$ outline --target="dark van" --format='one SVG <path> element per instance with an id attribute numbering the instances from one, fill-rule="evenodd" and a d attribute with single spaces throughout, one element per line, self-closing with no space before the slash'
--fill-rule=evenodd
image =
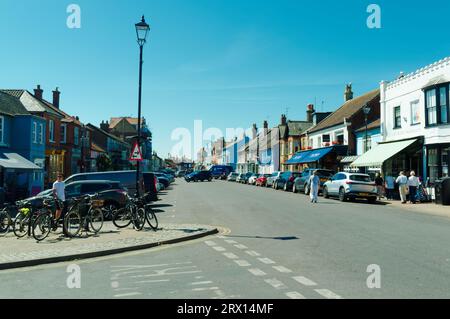
<path id="1" fill-rule="evenodd" d="M 75 174 L 66 179 L 65 182 L 67 184 L 77 181 L 98 180 L 103 180 L 116 181 L 120 183 L 124 187 L 128 190 L 128 194 L 133 195 L 136 193 L 136 171 L 111 171 L 103 172 L 83 173 Z M 141 186 L 140 193 L 144 193 L 144 182 L 142 172 L 140 175 L 140 184 Z"/>
<path id="2" fill-rule="evenodd" d="M 216 166 L 212 166 L 210 170 L 212 177 L 216 179 L 221 178 L 226 179 L 226 178 L 230 173 L 234 171 L 234 169 L 232 166 L 226 165 L 214 165 Z"/>

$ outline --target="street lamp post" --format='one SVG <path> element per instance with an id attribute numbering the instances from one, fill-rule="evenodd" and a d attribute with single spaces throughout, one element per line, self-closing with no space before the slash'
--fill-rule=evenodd
<path id="1" fill-rule="evenodd" d="M 139 149 L 141 142 L 141 109 L 142 87 L 142 77 L 143 55 L 143 47 L 146 42 L 147 37 L 150 27 L 145 21 L 144 15 L 141 21 L 141 22 L 135 24 L 137 39 L 140 49 L 139 77 L 139 82 L 138 105 L 138 127 L 137 142 Z M 136 185 L 137 195 L 140 196 L 140 189 L 139 185 L 140 175 L 140 161 L 137 161 L 136 166 Z"/>
<path id="2" fill-rule="evenodd" d="M 363 110 L 365 117 L 365 143 L 362 145 L 366 145 L 364 147 L 364 154 L 367 150 L 368 146 L 368 116 L 371 110 L 371 109 L 367 104 L 363 109 Z M 366 166 L 365 171 L 367 174 L 367 168 Z"/>

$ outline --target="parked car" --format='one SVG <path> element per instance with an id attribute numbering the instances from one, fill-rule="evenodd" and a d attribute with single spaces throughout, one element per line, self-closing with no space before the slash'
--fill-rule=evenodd
<path id="1" fill-rule="evenodd" d="M 285 191 L 291 191 L 294 184 L 295 179 L 300 176 L 300 172 L 285 171 L 287 172 L 283 172 L 275 181 L 274 184 L 274 188 L 277 189 L 282 189 Z"/>
<path id="2" fill-rule="evenodd" d="M 172 183 L 176 180 L 175 179 L 174 175 L 166 173 L 166 172 L 161 171 L 159 172 L 154 172 L 154 174 L 158 176 L 159 178 L 159 176 L 164 177 L 169 180 L 170 183 Z"/>
<path id="3" fill-rule="evenodd" d="M 370 176 L 366 174 L 354 173 L 341 172 L 336 174 L 328 181 L 323 185 L 323 196 L 326 198 L 333 196 L 339 197 L 339 200 L 344 201 L 348 199 L 353 200 L 357 198 L 365 198 L 371 203 L 375 203 L 378 197 L 376 184 L 371 180 Z"/>
<path id="4" fill-rule="evenodd" d="M 216 179 L 225 177 L 229 175 L 230 173 L 234 171 L 234 169 L 232 166 L 226 165 L 213 165 L 210 170 L 212 177 Z"/>
<path id="5" fill-rule="evenodd" d="M 171 181 L 167 175 L 163 173 L 159 172 L 154 172 L 154 174 L 158 179 L 158 181 L 164 185 L 164 188 L 168 188 L 170 186 L 171 182 Z"/>
<path id="6" fill-rule="evenodd" d="M 267 178 L 266 185 L 266 187 L 274 187 L 275 184 L 274 183 L 280 176 L 283 173 L 278 171 L 273 173 Z"/>
<path id="7" fill-rule="evenodd" d="M 160 169 L 160 173 L 161 172 L 165 174 L 173 177 L 174 178 L 175 178 L 176 172 L 174 170 L 170 169 Z"/>
<path id="8" fill-rule="evenodd" d="M 242 177 L 241 176 L 240 182 L 244 184 L 247 184 L 249 179 L 253 174 L 254 176 L 254 173 L 250 172 L 245 173 Z"/>
<path id="9" fill-rule="evenodd" d="M 176 172 L 175 176 L 178 177 L 184 177 L 186 175 L 186 171 L 184 170 L 180 170 Z"/>
<path id="10" fill-rule="evenodd" d="M 255 185 L 256 181 L 257 178 L 261 176 L 260 174 L 252 174 L 248 179 L 248 184 L 251 185 Z"/>
<path id="11" fill-rule="evenodd" d="M 212 175 L 210 171 L 194 171 L 194 172 L 190 174 L 185 176 L 185 180 L 188 182 L 193 181 L 195 182 L 200 181 L 212 181 Z"/>
<path id="12" fill-rule="evenodd" d="M 130 171 L 113 171 L 103 172 L 83 173 L 75 174 L 69 177 L 65 181 L 66 185 L 76 181 L 102 181 L 107 180 L 120 182 L 121 185 L 127 189 L 130 195 L 134 195 L 136 192 L 136 170 Z M 144 190 L 144 185 L 143 176 L 141 172 L 140 177 L 140 192 L 142 193 Z"/>
<path id="13" fill-rule="evenodd" d="M 158 201 L 158 195 L 157 197 L 158 190 L 157 188 L 158 180 L 157 176 L 153 173 L 149 172 L 145 172 L 143 173 L 144 185 L 144 190 L 147 195 L 147 200 L 150 201 Z"/>
<path id="14" fill-rule="evenodd" d="M 263 174 L 261 175 L 256 179 L 255 184 L 257 186 L 266 186 L 267 180 L 272 174 Z"/>
<path id="15" fill-rule="evenodd" d="M 227 178 L 228 181 L 232 181 L 236 182 L 239 175 L 240 174 L 236 173 L 233 172 L 229 174 Z"/>
<path id="16" fill-rule="evenodd" d="M 309 195 L 310 189 L 310 178 L 317 170 L 320 181 L 319 193 L 322 191 L 324 183 L 330 179 L 335 173 L 335 172 L 331 170 L 321 169 L 305 169 L 301 174 L 301 176 L 296 178 L 293 185 L 292 189 L 294 193 L 303 192 L 307 195 Z"/>
<path id="17" fill-rule="evenodd" d="M 243 183 L 244 178 L 245 180 L 246 174 L 247 173 L 241 173 L 237 176 L 236 181 L 236 182 L 241 183 Z"/>

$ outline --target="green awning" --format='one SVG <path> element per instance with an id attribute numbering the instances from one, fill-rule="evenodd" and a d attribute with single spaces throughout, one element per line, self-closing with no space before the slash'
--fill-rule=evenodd
<path id="1" fill-rule="evenodd" d="M 370 150 L 362 155 L 349 166 L 356 167 L 381 167 L 385 161 L 397 154 L 411 145 L 417 141 L 417 139 L 412 139 L 414 140 L 409 140 L 379 144 L 374 148 Z"/>

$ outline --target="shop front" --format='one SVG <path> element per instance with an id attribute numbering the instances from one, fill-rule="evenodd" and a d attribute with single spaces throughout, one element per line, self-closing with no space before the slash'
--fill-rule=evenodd
<path id="1" fill-rule="evenodd" d="M 291 159 L 284 163 L 284 165 L 288 165 L 295 168 L 299 172 L 306 168 L 318 168 L 327 169 L 331 170 L 336 171 L 340 170 L 340 161 L 346 156 L 348 149 L 346 145 L 341 145 L 335 146 L 298 152 Z"/>
<path id="2" fill-rule="evenodd" d="M 450 148 L 450 144 L 438 144 L 436 145 L 426 145 L 426 151 L 427 157 L 426 161 L 427 165 L 427 174 L 431 183 L 433 183 L 437 180 L 446 177 L 450 177 L 449 172 Z"/>
<path id="3" fill-rule="evenodd" d="M 46 187 L 51 187 L 52 183 L 56 180 L 58 171 L 60 172 L 65 176 L 65 150 L 46 150 L 45 155 L 46 155 L 45 162 L 45 166 L 46 170 L 44 179 Z"/>

